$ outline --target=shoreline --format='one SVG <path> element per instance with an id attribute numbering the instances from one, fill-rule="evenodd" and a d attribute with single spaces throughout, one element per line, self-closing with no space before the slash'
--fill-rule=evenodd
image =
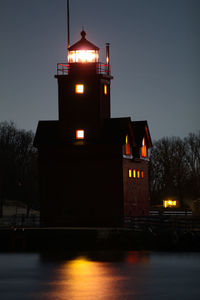
<path id="1" fill-rule="evenodd" d="M 0 252 L 13 252 L 17 251 L 21 252 L 54 251 L 60 250 L 69 251 L 74 250 L 81 251 L 104 250 L 147 251 L 200 251 L 200 231 L 185 231 L 178 232 L 174 230 L 169 230 L 151 231 L 149 230 L 137 232 L 129 228 L 89 228 L 67 227 L 54 228 L 50 227 L 42 228 L 12 228 L 0 228 Z"/>

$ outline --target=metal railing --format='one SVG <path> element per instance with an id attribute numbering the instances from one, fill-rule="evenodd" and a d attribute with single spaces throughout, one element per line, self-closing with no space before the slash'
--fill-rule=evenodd
<path id="1" fill-rule="evenodd" d="M 135 231 L 162 231 L 171 230 L 188 232 L 189 231 L 195 231 L 200 232 L 200 217 L 186 216 L 170 216 L 164 215 L 160 216 L 152 215 L 153 216 L 135 217 L 126 217 L 124 221 L 125 227 L 133 229 Z"/>
<path id="2" fill-rule="evenodd" d="M 96 63 L 96 74 L 99 74 L 110 75 L 111 71 L 111 66 L 106 64 L 100 63 Z M 70 64 L 64 63 L 58 63 L 57 66 L 57 75 L 68 75 L 70 72 Z"/>
<path id="3" fill-rule="evenodd" d="M 154 216 L 132 217 L 125 217 L 123 221 L 124 227 L 134 230 L 132 231 L 136 231 L 143 232 L 141 231 L 164 232 L 170 230 L 181 232 L 200 232 L 200 217 L 186 216 L 167 216 L 161 215 L 163 216 Z M 12 216 L 5 216 L 0 218 L 0 228 L 9 227 L 20 227 L 24 228 L 29 227 L 40 227 L 40 215 L 30 215 L 28 218 L 24 215 L 14 215 Z"/>
<path id="4" fill-rule="evenodd" d="M 58 63 L 57 66 L 57 75 L 68 75 L 69 73 L 70 65 L 65 63 Z"/>
<path id="5" fill-rule="evenodd" d="M 17 215 L 9 216 L 4 216 L 0 218 L 0 228 L 3 227 L 30 227 L 28 226 L 35 227 L 39 227 L 40 225 L 40 216 L 38 215 L 31 215 L 28 217 L 25 216 L 27 215 L 21 214 Z"/>
<path id="6" fill-rule="evenodd" d="M 111 71 L 111 66 L 106 64 L 101 63 L 97 63 L 97 69 L 96 67 L 97 74 L 105 74 L 110 75 Z"/>

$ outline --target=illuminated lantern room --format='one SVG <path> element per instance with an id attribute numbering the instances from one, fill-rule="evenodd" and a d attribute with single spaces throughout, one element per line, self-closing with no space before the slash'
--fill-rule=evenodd
<path id="1" fill-rule="evenodd" d="M 86 34 L 87 33 L 83 30 L 81 33 L 82 38 L 81 39 L 81 40 L 76 43 L 69 48 L 68 51 L 68 63 L 98 63 L 99 61 L 99 48 L 90 42 L 85 38 Z"/>
<path id="2" fill-rule="evenodd" d="M 81 39 L 77 42 L 68 48 L 68 64 L 64 63 L 58 63 L 57 68 L 57 75 L 66 75 L 70 74 L 74 75 L 79 73 L 87 75 L 87 73 L 94 74 L 98 74 L 109 75 L 111 80 L 113 76 L 110 76 L 110 68 L 109 47 L 109 43 L 106 43 L 106 63 L 99 62 L 99 47 L 98 47 L 86 39 L 86 33 L 83 29 L 81 33 Z M 104 88 L 104 93 L 106 96 L 108 92 L 107 90 L 107 86 L 105 83 Z"/>
<path id="3" fill-rule="evenodd" d="M 81 39 L 70 47 L 68 49 L 68 70 L 69 74 L 80 73 L 86 73 L 87 71 L 94 74 L 95 73 L 100 73 L 98 72 L 99 60 L 99 48 L 95 45 L 86 39 L 86 32 L 83 30 L 81 33 Z"/>

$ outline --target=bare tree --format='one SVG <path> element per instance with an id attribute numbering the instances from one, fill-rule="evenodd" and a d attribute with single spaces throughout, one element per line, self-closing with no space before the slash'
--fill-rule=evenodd
<path id="1" fill-rule="evenodd" d="M 195 133 L 191 133 L 184 139 L 186 150 L 186 159 L 188 166 L 189 171 L 188 190 L 189 191 L 191 196 L 196 199 L 200 198 L 200 130 L 198 133 L 194 134 Z"/>
<path id="2" fill-rule="evenodd" d="M 32 147 L 34 134 L 32 132 L 23 130 L 17 129 L 13 122 L 2 122 L 0 125 L 0 197 L 1 207 L 4 199 L 8 199 L 19 200 L 26 202 L 28 208 L 33 201 L 35 200 L 32 198 L 36 197 L 37 191 L 37 179 L 36 156 L 37 155 L 36 150 Z"/>
<path id="3" fill-rule="evenodd" d="M 153 201 L 161 204 L 161 200 L 171 197 L 179 200 L 182 206 L 184 202 L 184 194 L 185 190 L 189 177 L 189 171 L 188 164 L 186 156 L 187 148 L 185 142 L 179 138 L 175 137 L 169 138 L 164 138 L 154 143 L 154 146 L 151 152 L 150 165 L 150 190 Z"/>

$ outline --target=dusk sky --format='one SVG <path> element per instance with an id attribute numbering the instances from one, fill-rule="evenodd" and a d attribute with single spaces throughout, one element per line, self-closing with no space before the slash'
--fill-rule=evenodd
<path id="1" fill-rule="evenodd" d="M 99 47 L 101 61 L 105 61 L 105 43 L 110 41 L 111 68 L 114 79 L 111 86 L 111 107 L 112 117 L 122 117 L 129 116 L 134 120 L 147 120 L 153 140 L 166 136 L 177 136 L 184 137 L 190 132 L 197 132 L 200 128 L 200 57 L 200 0 L 194 0 L 92 0 L 70 0 L 71 45 L 80 39 L 80 32 L 83 26 L 87 33 L 86 38 Z M 35 132 L 38 120 L 58 120 L 58 97 L 57 82 L 55 78 L 57 62 L 67 62 L 67 39 L 66 0 L 0 0 L 0 121 L 8 121 L 13 120 L 19 128 L 30 129 Z"/>

